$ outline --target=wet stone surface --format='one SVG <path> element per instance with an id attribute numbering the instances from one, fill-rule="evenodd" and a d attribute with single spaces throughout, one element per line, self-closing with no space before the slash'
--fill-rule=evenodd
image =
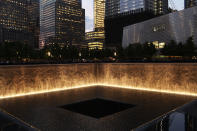
<path id="1" fill-rule="evenodd" d="M 89 87 L 87 88 L 83 88 L 64 91 L 21 97 L 0 100 L 0 108 L 4 110 L 27 123 L 32 125 L 37 128 L 42 130 L 53 131 L 57 130 L 60 131 L 79 131 L 83 130 L 88 131 L 107 131 L 111 130 L 116 131 L 128 131 L 135 128 L 164 114 L 185 104 L 190 102 L 197 98 L 193 97 L 180 95 L 166 94 L 157 93 L 144 91 L 140 91 L 128 89 L 124 89 L 111 87 Z M 113 106 L 118 107 L 116 111 Z M 82 106 L 79 104 L 80 102 Z"/>

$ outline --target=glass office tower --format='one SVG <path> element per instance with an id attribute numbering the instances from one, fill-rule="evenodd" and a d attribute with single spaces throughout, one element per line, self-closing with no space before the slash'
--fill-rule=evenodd
<path id="1" fill-rule="evenodd" d="M 91 45 L 94 45 L 94 47 L 100 47 L 97 49 L 102 49 L 103 47 L 105 36 L 104 30 L 104 26 L 105 10 L 105 0 L 94 0 L 94 31 L 92 32 L 87 32 L 86 35 L 86 40 L 88 43 L 89 49 L 95 49 L 91 47 L 93 46 Z"/>
<path id="2" fill-rule="evenodd" d="M 169 13 L 168 6 L 169 8 L 168 4 L 168 0 L 147 0 L 143 1 L 146 3 L 144 3 L 145 7 L 144 6 L 145 10 L 147 10 L 151 11 L 156 15 L 166 14 Z"/>
<path id="3" fill-rule="evenodd" d="M 105 16 L 106 17 L 113 16 L 120 13 L 120 0 L 106 0 Z"/>
<path id="4" fill-rule="evenodd" d="M 29 28 L 28 9 L 28 4 L 27 0 L 0 0 L 0 42 L 13 42 L 18 41 L 32 45 L 34 40 L 33 37 L 32 33 L 31 33 Z"/>
<path id="5" fill-rule="evenodd" d="M 41 48 L 47 44 L 54 44 L 52 43 L 64 44 L 69 45 L 78 44 L 84 41 L 85 37 L 85 11 L 81 6 L 81 0 L 41 0 L 40 7 L 40 48 Z"/>
<path id="6" fill-rule="evenodd" d="M 112 47 L 117 46 L 115 47 L 121 46 L 122 41 L 123 29 L 126 26 L 130 25 L 147 20 L 155 17 L 159 15 L 167 14 L 169 12 L 168 9 L 168 0 L 106 0 L 106 5 L 105 24 L 105 46 L 108 47 Z"/>
<path id="7" fill-rule="evenodd" d="M 185 0 L 185 8 L 189 8 L 197 5 L 197 0 Z"/>
<path id="8" fill-rule="evenodd" d="M 165 14 L 168 13 L 168 0 L 106 0 L 106 17 L 111 16 L 112 16 L 123 13 L 131 11 L 134 11 L 138 10 L 138 12 L 141 11 L 146 11 L 148 10 L 154 12 L 155 15 L 161 14 Z"/>
<path id="9" fill-rule="evenodd" d="M 40 28 L 39 29 L 40 22 L 40 1 L 38 0 L 28 0 L 28 16 L 29 26 L 29 30 L 33 35 L 34 39 L 33 44 L 34 48 L 39 48 L 39 36 Z"/>
<path id="10" fill-rule="evenodd" d="M 94 27 L 97 28 L 104 28 L 104 24 L 105 12 L 105 0 L 94 0 Z"/>
<path id="11" fill-rule="evenodd" d="M 135 10 L 140 8 L 144 8 L 145 7 L 144 2 L 144 0 L 120 0 L 120 13 L 122 13 L 127 12 L 131 10 Z"/>

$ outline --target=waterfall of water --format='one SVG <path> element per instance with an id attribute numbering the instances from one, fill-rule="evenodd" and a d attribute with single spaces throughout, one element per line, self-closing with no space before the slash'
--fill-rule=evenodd
<path id="1" fill-rule="evenodd" d="M 107 86 L 111 86 L 124 88 L 128 88 L 140 90 L 154 91 L 161 92 L 173 93 L 187 95 L 193 95 L 197 96 L 197 68 L 196 64 L 153 64 L 148 64 L 78 64 L 56 65 L 48 65 L 26 66 L 0 66 L 0 98 L 14 97 L 17 96 L 34 94 L 41 93 L 50 92 L 83 87 L 99 85 Z"/>

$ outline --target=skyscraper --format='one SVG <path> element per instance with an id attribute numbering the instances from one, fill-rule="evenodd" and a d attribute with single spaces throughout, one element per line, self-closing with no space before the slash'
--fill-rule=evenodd
<path id="1" fill-rule="evenodd" d="M 29 30 L 33 35 L 34 39 L 33 44 L 34 48 L 39 48 L 39 38 L 40 26 L 39 28 L 40 24 L 40 1 L 38 0 L 27 0 L 28 2 L 28 16 L 29 26 Z"/>
<path id="2" fill-rule="evenodd" d="M 106 0 L 105 16 L 106 17 L 113 16 L 120 13 L 120 0 Z"/>
<path id="3" fill-rule="evenodd" d="M 141 9 L 139 8 L 144 8 L 145 4 L 144 6 L 144 0 L 120 0 L 120 13 L 122 13 L 132 10 Z"/>
<path id="4" fill-rule="evenodd" d="M 150 19 L 159 15 L 167 14 L 169 12 L 168 9 L 168 0 L 106 0 L 105 22 L 105 42 L 106 46 L 120 46 L 122 41 L 122 39 L 123 27 L 126 26 L 140 22 L 145 20 Z"/>
<path id="5" fill-rule="evenodd" d="M 89 49 L 103 49 L 104 41 L 105 37 L 104 26 L 105 10 L 105 0 L 94 0 L 94 31 L 88 32 L 86 32 L 86 41 L 88 44 Z"/>
<path id="6" fill-rule="evenodd" d="M 40 48 L 41 48 L 47 44 L 54 44 L 52 43 L 64 44 L 68 45 L 81 43 L 85 38 L 85 11 L 81 6 L 81 0 L 41 0 L 40 7 L 41 11 L 40 16 Z"/>
<path id="7" fill-rule="evenodd" d="M 105 12 L 105 0 L 94 0 L 94 28 L 96 29 L 100 28 L 104 28 L 104 24 Z"/>
<path id="8" fill-rule="evenodd" d="M 1 0 L 0 3 L 0 42 L 13 42 L 18 41 L 32 45 L 34 40 L 33 37 L 32 33 L 29 30 L 28 10 L 28 5 L 27 0 Z"/>
<path id="9" fill-rule="evenodd" d="M 185 0 L 185 8 L 189 8 L 197 5 L 197 0 Z"/>
<path id="10" fill-rule="evenodd" d="M 168 0 L 145 0 L 144 3 L 144 7 L 145 11 L 151 11 L 156 15 L 166 14 L 169 13 L 168 4 Z"/>
<path id="11" fill-rule="evenodd" d="M 161 14 L 165 14 L 168 13 L 168 0 L 106 0 L 106 17 L 115 15 L 131 11 L 139 10 L 142 11 L 150 11 L 154 12 L 155 15 Z"/>

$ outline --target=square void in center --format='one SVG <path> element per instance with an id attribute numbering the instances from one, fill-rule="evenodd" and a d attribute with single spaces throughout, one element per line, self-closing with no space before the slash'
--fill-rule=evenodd
<path id="1" fill-rule="evenodd" d="M 67 105 L 61 106 L 61 108 L 72 111 L 72 112 L 76 112 L 81 114 L 93 117 L 98 119 L 106 116 L 111 115 L 118 112 L 134 107 L 135 105 L 123 103 L 109 100 L 101 99 L 99 98 L 95 98 L 97 99 L 93 99 L 76 103 L 71 104 Z"/>

